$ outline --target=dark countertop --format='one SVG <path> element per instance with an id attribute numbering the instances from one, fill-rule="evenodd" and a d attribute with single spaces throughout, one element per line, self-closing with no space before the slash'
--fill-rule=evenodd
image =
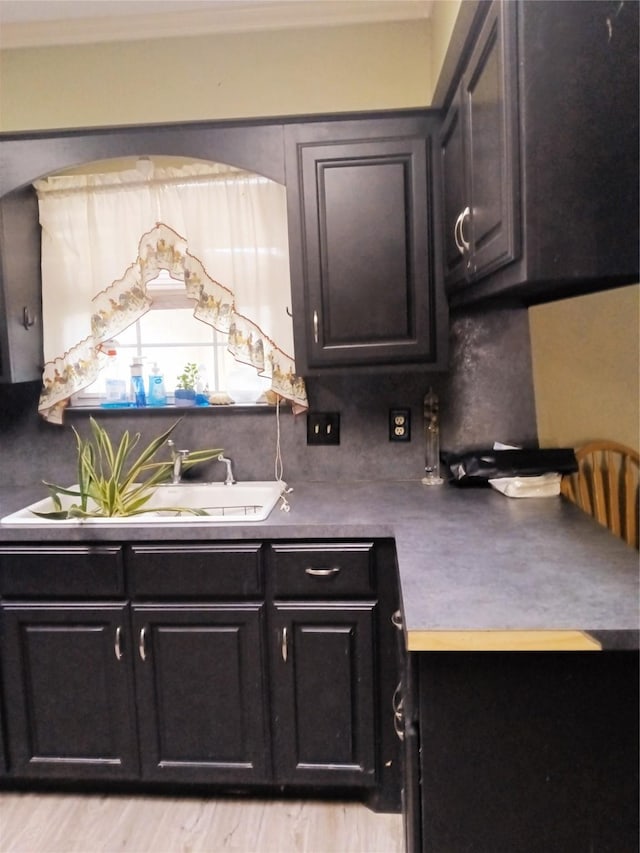
<path id="1" fill-rule="evenodd" d="M 0 543 L 122 541 L 288 539 L 395 538 L 408 649 L 454 648 L 551 649 L 588 648 L 592 636 L 606 648 L 638 648 L 640 588 L 638 553 L 562 498 L 510 499 L 490 489 L 459 489 L 448 485 L 425 487 L 418 480 L 397 482 L 295 483 L 289 497 L 290 512 L 275 509 L 265 522 L 220 524 L 90 526 L 0 525 Z M 0 518 L 47 495 L 43 486 L 0 489 Z M 588 634 L 586 646 L 580 645 L 581 632 Z M 571 645 L 575 633 L 579 645 Z"/>

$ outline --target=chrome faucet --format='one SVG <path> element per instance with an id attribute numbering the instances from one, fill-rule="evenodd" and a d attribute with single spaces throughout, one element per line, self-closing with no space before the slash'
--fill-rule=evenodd
<path id="1" fill-rule="evenodd" d="M 226 474 L 224 484 L 227 485 L 232 485 L 237 482 L 233 474 L 232 464 L 232 460 L 224 456 L 222 453 L 217 456 L 217 461 L 224 462 L 226 466 Z"/>
<path id="2" fill-rule="evenodd" d="M 167 444 L 171 451 L 172 471 L 172 478 L 171 483 L 174 485 L 180 484 L 184 462 L 188 457 L 190 451 L 185 449 L 180 450 L 176 450 L 173 440 L 169 439 Z"/>

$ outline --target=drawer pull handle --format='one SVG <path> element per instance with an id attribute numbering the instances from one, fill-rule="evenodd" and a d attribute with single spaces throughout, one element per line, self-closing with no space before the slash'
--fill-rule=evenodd
<path id="1" fill-rule="evenodd" d="M 146 639 L 146 627 L 143 627 L 140 632 L 139 639 L 139 644 L 138 648 L 140 657 L 142 661 L 146 661 L 146 645 L 145 647 Z"/>
<path id="2" fill-rule="evenodd" d="M 328 577 L 333 576 L 340 572 L 340 567 L 320 568 L 307 567 L 305 570 L 305 573 L 311 576 L 316 577 Z"/>
<path id="3" fill-rule="evenodd" d="M 313 310 L 313 329 L 314 341 L 317 345 L 319 341 L 319 323 L 318 314 L 317 310 Z"/>
<path id="4" fill-rule="evenodd" d="M 119 662 L 123 656 L 121 642 L 122 629 L 120 625 L 116 629 L 115 636 L 114 649 L 116 658 Z"/>
<path id="5" fill-rule="evenodd" d="M 282 631 L 281 642 L 281 653 L 283 661 L 286 663 L 288 658 L 288 632 L 285 626 Z"/>

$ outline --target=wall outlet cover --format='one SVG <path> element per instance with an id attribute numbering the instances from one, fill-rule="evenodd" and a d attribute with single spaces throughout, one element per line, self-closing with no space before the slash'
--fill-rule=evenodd
<path id="1" fill-rule="evenodd" d="M 389 410 L 389 440 L 395 442 L 406 442 L 410 441 L 411 435 L 411 412 L 410 408 L 393 408 Z"/>

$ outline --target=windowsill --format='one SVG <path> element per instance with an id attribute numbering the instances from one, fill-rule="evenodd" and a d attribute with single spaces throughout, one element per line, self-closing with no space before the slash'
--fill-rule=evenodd
<path id="1" fill-rule="evenodd" d="M 265 403 L 236 403 L 224 405 L 192 406 L 177 406 L 173 405 L 137 407 L 132 406 L 114 407 L 103 407 L 98 404 L 76 405 L 70 406 L 65 410 L 65 414 L 78 415 L 122 416 L 122 415 L 138 417 L 144 414 L 158 415 L 164 413 L 178 413 L 187 415 L 208 413 L 217 415 L 227 413 L 245 413 L 261 414 L 275 411 L 276 406 Z M 281 408 L 290 408 L 290 404 L 281 403 Z"/>

